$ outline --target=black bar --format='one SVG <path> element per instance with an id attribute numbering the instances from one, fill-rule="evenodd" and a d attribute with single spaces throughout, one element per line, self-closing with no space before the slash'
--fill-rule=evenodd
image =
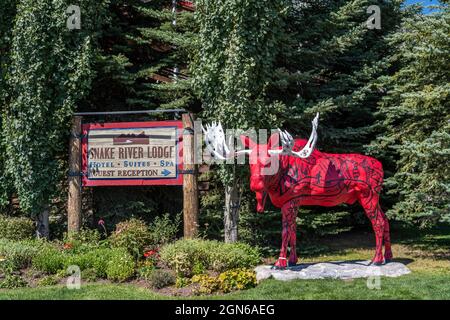
<path id="1" fill-rule="evenodd" d="M 184 113 L 188 112 L 184 109 L 157 109 L 155 110 L 146 110 L 126 111 L 121 111 L 101 112 L 80 112 L 74 113 L 74 116 L 80 116 L 99 115 L 112 115 L 133 114 L 142 114 L 163 113 Z"/>

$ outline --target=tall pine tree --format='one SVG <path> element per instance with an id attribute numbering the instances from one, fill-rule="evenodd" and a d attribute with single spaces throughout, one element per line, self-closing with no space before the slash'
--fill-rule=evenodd
<path id="1" fill-rule="evenodd" d="M 101 44 L 102 50 L 96 69 L 98 74 L 95 80 L 92 94 L 85 103 L 84 108 L 90 111 L 96 110 L 101 111 L 159 109 L 184 108 L 189 107 L 192 101 L 188 77 L 188 68 L 194 32 L 193 15 L 190 10 L 185 10 L 178 1 L 173 11 L 173 0 L 153 0 L 148 2 L 137 0 L 119 0 L 111 3 L 109 7 L 109 25 L 103 29 Z"/>
<path id="2" fill-rule="evenodd" d="M 194 101 L 191 93 L 188 68 L 190 63 L 194 35 L 196 30 L 193 18 L 193 4 L 187 1 L 175 1 L 175 11 L 173 0 L 154 0 L 150 1 L 132 0 L 117 0 L 109 3 L 107 23 L 101 31 L 100 50 L 95 68 L 97 75 L 93 82 L 93 89 L 79 109 L 83 111 L 117 111 L 191 108 Z M 182 197 L 179 188 L 159 186 L 161 187 L 128 187 L 96 188 L 92 190 L 94 215 L 98 218 L 103 217 L 109 227 L 113 228 L 115 223 L 134 215 L 149 221 L 162 212 L 180 212 Z M 174 114 L 158 114 L 150 116 L 145 114 L 142 115 L 130 115 L 91 117 L 86 117 L 84 121 L 123 121 L 174 120 Z M 88 217 L 85 222 L 89 224 Z"/>
<path id="3" fill-rule="evenodd" d="M 336 0 L 308 0 L 304 1 L 292 1 L 292 6 L 286 23 L 285 40 L 281 51 L 283 55 L 278 62 L 278 68 L 274 71 L 276 79 L 269 91 L 272 98 L 286 103 L 286 112 L 283 118 L 285 127 L 293 133 L 307 138 L 310 128 L 310 122 L 316 112 L 320 112 L 318 147 L 321 151 L 343 153 L 366 153 L 365 145 L 371 141 L 375 133 L 376 120 L 374 116 L 383 93 L 374 83 L 380 75 L 390 74 L 390 66 L 386 60 L 392 53 L 392 48 L 386 37 L 396 32 L 405 13 L 400 8 L 402 1 Z M 299 216 L 302 229 L 321 234 L 330 232 L 334 233 L 347 230 L 357 221 L 365 221 L 363 211 L 358 207 L 341 206 L 334 208 L 302 208 Z M 371 15 L 367 10 L 370 5 L 379 5 L 381 17 L 381 29 L 371 29 L 367 27 L 367 21 Z"/>
<path id="4" fill-rule="evenodd" d="M 450 33 L 450 13 L 448 1 L 442 1 L 442 7 L 437 12 L 427 15 L 420 14 L 405 20 L 400 31 L 391 37 L 389 44 L 396 49 L 395 55 L 389 61 L 391 66 L 398 66 L 394 74 L 380 79 L 380 84 L 387 92 L 380 105 L 380 115 L 383 119 L 382 132 L 373 144 L 373 150 L 396 163 L 395 174 L 384 183 L 391 193 L 399 197 L 399 201 L 395 205 L 388 213 L 398 219 L 417 223 L 423 226 L 433 225 L 440 221 L 450 221 L 450 170 L 449 165 L 450 143 L 450 65 L 448 60 L 450 53 L 450 43 L 448 37 Z"/>

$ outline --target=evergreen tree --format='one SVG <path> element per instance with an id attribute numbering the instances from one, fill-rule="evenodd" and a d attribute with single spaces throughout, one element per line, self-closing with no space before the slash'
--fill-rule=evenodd
<path id="1" fill-rule="evenodd" d="M 96 67 L 98 74 L 94 82 L 92 93 L 84 105 L 85 110 L 94 111 L 161 109 L 181 108 L 188 107 L 192 100 L 189 87 L 188 76 L 188 67 L 194 31 L 193 14 L 177 3 L 174 13 L 172 0 L 154 0 L 146 2 L 138 0 L 119 0 L 109 4 L 109 24 L 103 30 L 101 42 L 102 51 Z"/>
<path id="2" fill-rule="evenodd" d="M 396 163 L 395 174 L 386 180 L 385 184 L 389 191 L 399 197 L 399 200 L 388 213 L 398 219 L 418 223 L 423 226 L 432 225 L 440 221 L 450 221 L 450 170 L 449 165 L 450 143 L 450 66 L 448 59 L 450 52 L 450 44 L 448 38 L 450 31 L 450 14 L 448 1 L 442 1 L 442 7 L 437 12 L 427 15 L 420 14 L 405 20 L 400 31 L 391 37 L 389 44 L 397 50 L 389 61 L 391 66 L 398 66 L 394 74 L 380 79 L 380 84 L 387 92 L 380 105 L 380 115 L 383 119 L 382 132 L 372 146 L 373 150 Z"/>
<path id="3" fill-rule="evenodd" d="M 282 55 L 274 72 L 276 78 L 269 90 L 272 99 L 278 99 L 287 105 L 283 119 L 285 127 L 291 132 L 304 138 L 309 136 L 310 122 L 316 112 L 320 112 L 318 149 L 325 152 L 348 153 L 364 153 L 366 144 L 370 143 L 376 131 L 376 120 L 374 116 L 383 93 L 375 84 L 375 80 L 381 75 L 390 74 L 388 59 L 392 53 L 391 46 L 385 38 L 397 30 L 405 12 L 400 9 L 401 1 L 334 0 L 293 1 L 286 22 L 285 39 L 282 43 Z M 301 208 L 300 222 L 306 229 L 316 233 L 335 233 L 347 230 L 358 221 L 365 221 L 363 212 L 359 206 L 351 207 L 345 205 L 335 208 Z M 368 29 L 367 21 L 371 14 L 366 11 L 370 5 L 378 5 L 381 13 L 381 29 Z M 313 225 L 317 227 L 308 228 Z"/>
<path id="4" fill-rule="evenodd" d="M 96 75 L 91 93 L 80 106 L 79 110 L 88 111 L 116 111 L 183 108 L 190 109 L 193 104 L 189 79 L 189 66 L 193 44 L 193 38 L 196 30 L 193 18 L 193 5 L 188 1 L 176 1 L 174 13 L 172 0 L 154 0 L 150 1 L 132 0 L 117 0 L 110 3 L 108 7 L 106 25 L 101 29 L 100 50 L 95 67 Z M 109 227 L 133 215 L 149 221 L 162 212 L 178 213 L 182 205 L 182 197 L 180 188 L 165 186 L 152 187 L 131 187 L 93 188 L 92 193 L 94 206 L 93 214 L 104 218 Z M 151 117 L 147 115 L 130 115 L 91 117 L 85 117 L 83 121 L 145 121 L 159 119 L 173 119 L 174 114 L 158 114 Z M 89 217 L 84 221 L 89 224 Z"/>

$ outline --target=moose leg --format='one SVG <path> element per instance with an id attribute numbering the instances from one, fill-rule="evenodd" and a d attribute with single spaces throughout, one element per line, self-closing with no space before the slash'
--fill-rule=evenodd
<path id="1" fill-rule="evenodd" d="M 372 261 L 373 265 L 378 265 L 382 264 L 384 259 L 382 250 L 383 244 L 384 231 L 385 221 L 383 217 L 382 212 L 379 207 L 378 202 L 378 195 L 374 196 L 370 191 L 370 195 L 366 197 L 360 198 L 360 202 L 364 209 L 367 216 L 370 220 L 375 234 L 376 242 L 376 250 L 375 255 Z"/>
<path id="2" fill-rule="evenodd" d="M 289 222 L 290 238 L 289 236 L 290 242 L 290 251 L 288 263 L 288 266 L 295 266 L 297 263 L 298 257 L 297 259 L 296 248 L 296 229 L 297 225 L 296 221 L 297 213 L 297 207 L 293 205 L 289 208 L 289 219 L 288 217 Z"/>
<path id="3" fill-rule="evenodd" d="M 297 260 L 295 243 L 296 241 L 296 217 L 297 213 L 296 211 L 296 207 L 293 202 L 289 202 L 284 204 L 281 210 L 282 212 L 282 245 L 279 257 L 276 263 L 275 262 L 275 267 L 280 268 L 285 268 L 287 265 L 287 248 L 290 243 L 290 251 L 289 264 L 296 264 Z"/>
<path id="4" fill-rule="evenodd" d="M 385 262 L 387 263 L 391 261 L 393 257 L 392 250 L 391 251 L 390 232 L 390 228 L 388 220 L 386 216 L 381 210 L 381 208 L 380 207 L 380 211 L 384 221 L 384 230 L 383 239 L 385 252 L 384 253 Z"/>

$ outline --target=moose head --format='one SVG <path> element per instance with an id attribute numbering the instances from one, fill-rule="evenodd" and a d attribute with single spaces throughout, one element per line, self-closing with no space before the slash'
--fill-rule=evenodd
<path id="1" fill-rule="evenodd" d="M 301 151 L 293 151 L 294 143 L 294 139 L 287 131 L 283 131 L 279 129 L 277 133 L 273 133 L 266 144 L 259 144 L 246 135 L 241 135 L 240 138 L 245 150 L 232 151 L 233 136 L 230 136 L 227 144 L 224 131 L 220 122 L 218 124 L 214 122 L 210 125 L 206 125 L 206 128 L 202 127 L 205 143 L 208 150 L 213 158 L 221 160 L 227 160 L 235 157 L 241 154 L 248 154 L 250 167 L 250 188 L 256 194 L 257 208 L 257 212 L 263 212 L 266 198 L 269 178 L 278 172 L 278 165 L 279 157 L 285 155 L 301 158 L 308 158 L 313 151 L 317 140 L 317 131 L 319 112 L 312 122 L 312 131 L 308 141 Z"/>

